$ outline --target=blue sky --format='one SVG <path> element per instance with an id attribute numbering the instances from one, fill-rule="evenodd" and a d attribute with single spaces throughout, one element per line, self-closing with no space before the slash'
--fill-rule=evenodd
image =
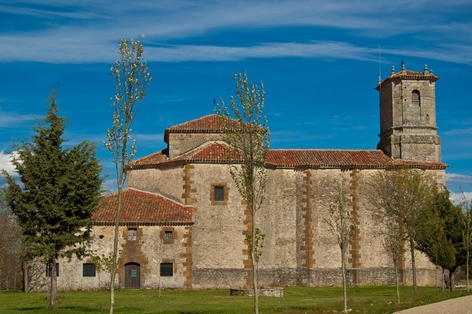
<path id="1" fill-rule="evenodd" d="M 111 121 L 110 97 L 114 94 L 115 81 L 108 70 L 118 56 L 118 38 L 136 37 L 144 33 L 145 56 L 153 78 L 135 121 L 133 136 L 138 142 L 138 158 L 164 148 L 163 132 L 166 127 L 213 113 L 213 99 L 228 98 L 235 94 L 233 74 L 246 71 L 251 82 L 264 82 L 266 94 L 266 111 L 272 135 L 271 148 L 375 149 L 378 141 L 379 125 L 378 91 L 374 90 L 380 74 L 384 80 L 394 65 L 399 71 L 402 58 L 408 70 L 421 71 L 426 63 L 440 79 L 437 84 L 437 122 L 442 143 L 442 161 L 448 164 L 447 186 L 454 193 L 459 193 L 459 185 L 472 198 L 472 90 L 469 83 L 472 70 L 472 4 L 471 0 L 363 1 L 350 0 L 288 1 L 112 1 L 6 1 L 0 0 L 0 168 L 10 169 L 7 158 L 13 143 L 30 135 L 36 118 L 44 117 L 49 93 L 59 84 L 57 99 L 62 115 L 70 118 L 66 136 L 72 144 L 82 140 L 91 140 L 99 143 L 98 156 L 106 167 L 106 173 L 112 173 L 111 157 L 102 144 Z"/>

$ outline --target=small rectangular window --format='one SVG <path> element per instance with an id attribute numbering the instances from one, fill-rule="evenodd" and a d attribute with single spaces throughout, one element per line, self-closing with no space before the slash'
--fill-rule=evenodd
<path id="1" fill-rule="evenodd" d="M 50 268 L 48 263 L 46 266 L 46 276 L 49 277 L 50 277 Z M 59 277 L 59 263 L 56 263 L 56 276 Z"/>
<path id="2" fill-rule="evenodd" d="M 83 277 L 95 277 L 96 275 L 96 268 L 95 264 L 91 263 L 84 263 L 83 266 Z"/>
<path id="3" fill-rule="evenodd" d="M 160 275 L 161 277 L 168 276 L 173 276 L 173 263 L 161 263 L 160 266 Z"/>
<path id="4" fill-rule="evenodd" d="M 128 228 L 128 240 L 131 241 L 136 241 L 137 239 L 137 229 L 135 228 Z"/>
<path id="5" fill-rule="evenodd" d="M 224 201 L 224 187 L 222 186 L 215 186 L 214 189 L 214 201 Z"/>
<path id="6" fill-rule="evenodd" d="M 174 240 L 173 239 L 173 232 L 171 231 L 165 231 L 165 240 L 170 241 Z"/>

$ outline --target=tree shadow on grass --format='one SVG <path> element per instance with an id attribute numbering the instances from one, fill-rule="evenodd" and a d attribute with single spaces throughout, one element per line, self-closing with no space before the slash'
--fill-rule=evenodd
<path id="1" fill-rule="evenodd" d="M 102 309 L 90 307 L 78 306 L 59 306 L 54 309 L 57 311 L 63 312 L 64 311 L 70 311 L 79 313 L 94 312 L 99 312 L 104 310 Z M 49 307 L 24 307 L 20 309 L 14 309 L 17 311 L 22 311 L 26 312 L 31 311 L 39 311 L 37 310 L 49 311 Z"/>

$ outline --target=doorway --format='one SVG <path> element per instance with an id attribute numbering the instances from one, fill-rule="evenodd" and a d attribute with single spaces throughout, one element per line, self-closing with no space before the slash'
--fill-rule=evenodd
<path id="1" fill-rule="evenodd" d="M 125 289 L 140 289 L 140 265 L 137 263 L 127 263 L 129 264 L 125 264 Z"/>

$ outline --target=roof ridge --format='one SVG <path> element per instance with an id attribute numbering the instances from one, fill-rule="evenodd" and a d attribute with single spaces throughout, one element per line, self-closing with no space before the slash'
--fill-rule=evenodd
<path id="1" fill-rule="evenodd" d="M 215 140 L 217 141 L 208 141 L 203 143 L 196 147 L 173 158 L 166 161 L 166 162 L 170 162 L 184 158 L 185 156 L 189 156 L 189 157 L 196 154 L 200 152 L 206 148 L 211 146 L 214 145 L 221 146 L 225 146 L 230 148 L 234 148 L 233 147 L 224 141 L 220 140 Z"/>
<path id="2" fill-rule="evenodd" d="M 147 155 L 141 157 L 135 160 L 131 161 L 132 162 L 136 162 L 142 159 L 155 155 L 161 153 L 159 154 L 163 154 L 163 151 L 166 149 L 162 149 L 162 150 L 157 151 L 153 153 L 151 153 Z"/>
<path id="3" fill-rule="evenodd" d="M 319 148 L 321 149 L 315 148 L 305 148 L 307 149 L 301 148 L 278 148 L 276 149 L 268 149 L 271 151 L 280 151 L 284 150 L 289 151 L 378 151 L 382 152 L 381 150 L 377 149 L 329 149 Z"/>
<path id="4" fill-rule="evenodd" d="M 182 125 L 191 123 L 201 119 L 216 115 L 218 114 L 212 113 L 212 114 L 208 114 L 197 118 L 195 118 L 191 120 L 185 121 L 181 123 L 167 127 L 165 130 L 172 128 L 174 128 L 178 127 Z"/>
<path id="5" fill-rule="evenodd" d="M 177 201 L 170 198 L 159 193 L 142 190 L 136 188 L 130 187 L 128 187 L 124 189 L 127 190 L 133 190 L 137 192 L 140 192 L 144 194 L 149 194 L 154 196 L 161 197 L 172 202 L 179 204 L 180 206 L 187 207 L 193 207 L 193 206 L 185 204 L 183 204 Z"/>

